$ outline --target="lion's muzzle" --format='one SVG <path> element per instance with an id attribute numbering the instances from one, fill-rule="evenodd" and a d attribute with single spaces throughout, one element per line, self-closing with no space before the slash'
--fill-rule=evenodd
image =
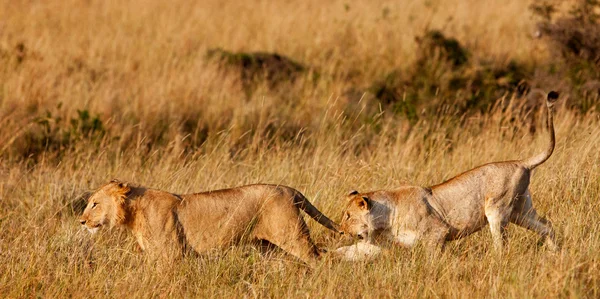
<path id="1" fill-rule="evenodd" d="M 356 237 L 361 240 L 364 240 L 368 238 L 368 231 L 364 230 L 366 231 L 362 231 L 356 234 Z"/>

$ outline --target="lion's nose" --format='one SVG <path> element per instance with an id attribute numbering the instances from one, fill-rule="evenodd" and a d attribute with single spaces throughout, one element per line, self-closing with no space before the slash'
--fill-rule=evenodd
<path id="1" fill-rule="evenodd" d="M 86 221 L 86 220 L 81 219 L 78 221 L 82 224 L 80 225 L 85 225 Z"/>

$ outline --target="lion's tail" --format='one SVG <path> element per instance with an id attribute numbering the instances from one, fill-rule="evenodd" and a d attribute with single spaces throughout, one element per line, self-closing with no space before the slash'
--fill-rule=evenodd
<path id="1" fill-rule="evenodd" d="M 301 209 L 312 218 L 319 223 L 325 227 L 337 233 L 340 233 L 339 225 L 334 222 L 322 213 L 314 206 L 308 201 L 308 199 L 299 192 L 295 192 L 293 200 L 294 200 L 294 205 L 298 206 Z"/>
<path id="2" fill-rule="evenodd" d="M 538 154 L 523 161 L 524 165 L 529 169 L 533 169 L 546 161 L 550 157 L 554 150 L 555 146 L 555 136 L 553 120 L 553 107 L 558 98 L 559 94 L 555 91 L 551 91 L 547 96 L 546 107 L 547 105 L 547 123 L 546 125 L 550 135 L 550 141 L 548 146 L 545 151 Z"/>

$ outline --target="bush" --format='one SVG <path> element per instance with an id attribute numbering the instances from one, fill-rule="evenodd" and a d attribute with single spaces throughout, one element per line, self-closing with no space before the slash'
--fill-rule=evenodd
<path id="1" fill-rule="evenodd" d="M 417 51 L 417 58 L 414 64 L 403 70 L 395 70 L 387 74 L 383 79 L 376 81 L 366 89 L 377 98 L 380 103 L 396 113 L 402 114 L 413 122 L 419 119 L 420 115 L 428 117 L 437 116 L 441 113 L 450 114 L 461 114 L 487 111 L 498 99 L 507 94 L 513 93 L 524 94 L 529 90 L 529 81 L 533 74 L 532 68 L 513 61 L 506 63 L 493 63 L 489 61 L 472 59 L 468 50 L 460 44 L 458 40 L 445 36 L 441 31 L 426 31 L 422 36 L 416 38 L 418 46 Z"/>
<path id="2" fill-rule="evenodd" d="M 255 53 L 237 52 L 231 52 L 218 48 L 208 50 L 206 56 L 208 60 L 212 60 L 217 62 L 227 69 L 232 69 L 238 72 L 242 81 L 246 85 L 251 85 L 259 81 L 265 80 L 273 86 L 281 82 L 292 81 L 301 73 L 307 70 L 305 66 L 291 59 L 276 53 L 254 52 Z"/>
<path id="3" fill-rule="evenodd" d="M 58 152 L 63 151 L 73 145 L 85 140 L 95 142 L 99 142 L 106 132 L 103 124 L 98 115 L 92 116 L 88 110 L 77 110 L 77 116 L 71 118 L 67 121 L 61 117 L 53 114 L 51 111 L 47 110 L 44 114 L 33 119 L 33 123 L 29 131 L 26 132 L 23 137 L 22 148 L 18 151 L 22 156 L 28 158 L 35 158 L 39 155 L 45 152 Z M 59 104 L 56 109 L 60 110 L 62 105 Z"/>
<path id="4" fill-rule="evenodd" d="M 600 94 L 600 40 L 600 29 L 599 16 L 597 12 L 600 7 L 600 2 L 596 0 L 579 0 L 570 11 L 567 16 L 560 17 L 553 21 L 553 17 L 556 11 L 554 2 L 542 1 L 531 6 L 532 12 L 543 20 L 537 24 L 541 35 L 548 44 L 552 58 L 557 62 L 557 68 L 548 70 L 550 76 L 557 77 L 561 81 L 566 81 L 565 83 L 574 95 L 569 105 L 584 112 L 594 108 L 600 111 L 600 104 L 597 99 Z"/>

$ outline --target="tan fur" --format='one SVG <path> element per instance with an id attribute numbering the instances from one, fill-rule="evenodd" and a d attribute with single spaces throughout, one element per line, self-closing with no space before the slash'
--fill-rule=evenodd
<path id="1" fill-rule="evenodd" d="M 340 247 L 333 252 L 343 260 L 348 261 L 366 261 L 371 260 L 375 258 L 381 254 L 382 250 L 379 246 L 364 242 L 360 242 L 349 246 Z"/>
<path id="2" fill-rule="evenodd" d="M 538 233 L 553 251 L 557 248 L 554 231 L 549 221 L 539 216 L 533 207 L 529 189 L 531 170 L 546 161 L 553 152 L 555 141 L 552 114 L 553 103 L 559 97 L 555 91 L 548 94 L 547 128 L 550 134 L 550 143 L 545 151 L 528 159 L 522 160 L 491 163 L 483 165 L 459 175 L 441 184 L 428 188 L 416 186 L 404 186 L 394 191 L 377 191 L 362 194 L 356 191 L 350 193 L 341 224 L 342 231 L 365 240 L 370 243 L 384 240 L 412 248 L 419 240 L 437 247 L 441 247 L 447 241 L 467 236 L 478 231 L 489 223 L 494 241 L 494 248 L 501 250 L 506 240 L 505 229 L 508 223 L 513 223 Z"/>
<path id="3" fill-rule="evenodd" d="M 177 195 L 162 191 L 140 187 L 132 187 L 123 182 L 113 180 L 93 193 L 88 200 L 88 204 L 80 219 L 81 224 L 94 233 L 100 226 L 124 226 L 129 228 L 136 237 L 141 248 L 152 256 L 172 258 L 182 254 L 188 247 L 199 253 L 204 253 L 214 248 L 224 248 L 234 244 L 259 240 L 270 242 L 306 262 L 311 264 L 319 255 L 318 249 L 311 240 L 307 226 L 300 214 L 299 209 L 303 210 L 313 218 L 326 227 L 337 232 L 337 225 L 320 212 L 299 192 L 289 187 L 270 185 L 251 185 L 228 189 L 193 194 Z"/>

